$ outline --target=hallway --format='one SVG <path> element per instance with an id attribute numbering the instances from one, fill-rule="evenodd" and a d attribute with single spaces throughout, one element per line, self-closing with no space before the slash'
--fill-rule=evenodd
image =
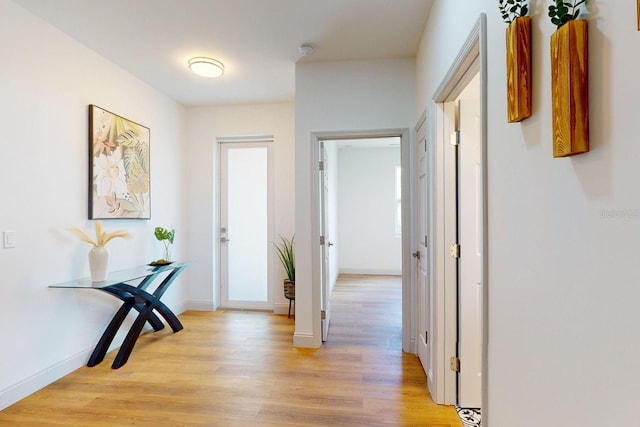
<path id="1" fill-rule="evenodd" d="M 14 405 L 0 412 L 0 424 L 4 426 L 49 425 L 120 426 L 383 426 L 461 427 L 454 408 L 434 405 L 426 389 L 424 373 L 416 356 L 401 353 L 401 278 L 392 276 L 342 276 L 333 293 L 332 323 L 328 342 L 319 350 L 292 348 L 293 320 L 281 315 L 245 311 L 187 312 L 180 316 L 186 329 L 174 335 L 165 330 L 141 337 L 127 365 L 115 371 L 109 368 L 115 353 L 108 354 L 103 363 L 93 368 L 83 367 Z"/>

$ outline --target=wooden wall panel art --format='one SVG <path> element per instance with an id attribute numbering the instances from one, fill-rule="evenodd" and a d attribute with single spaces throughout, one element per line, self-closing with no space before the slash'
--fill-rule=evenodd
<path id="1" fill-rule="evenodd" d="M 553 157 L 562 157 L 589 152 L 588 88 L 588 61 L 587 20 L 572 20 L 560 27 L 551 37 L 551 69 L 553 137 Z"/>
<path id="2" fill-rule="evenodd" d="M 507 106 L 508 122 L 519 122 L 531 116 L 532 112 L 531 95 L 531 45 L 530 18 L 529 16 L 515 18 L 506 29 L 506 55 L 507 77 Z"/>

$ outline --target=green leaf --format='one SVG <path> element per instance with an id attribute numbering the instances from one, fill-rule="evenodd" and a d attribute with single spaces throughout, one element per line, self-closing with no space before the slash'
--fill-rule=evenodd
<path id="1" fill-rule="evenodd" d="M 128 200 L 124 199 L 117 199 L 117 200 L 120 204 L 120 208 L 125 211 L 127 212 L 138 213 L 141 211 L 140 207 Z"/>
<path id="2" fill-rule="evenodd" d="M 277 254 L 285 270 L 288 279 L 295 282 L 295 262 L 294 243 L 295 235 L 290 239 L 285 238 L 280 235 L 281 243 L 273 243 Z"/>
<path id="3" fill-rule="evenodd" d="M 150 160 L 149 145 L 143 142 L 139 144 L 136 148 L 136 152 L 138 160 L 145 171 L 149 174 L 150 168 Z"/>
<path id="4" fill-rule="evenodd" d="M 166 240 L 170 242 L 172 244 L 174 243 L 175 235 L 175 230 L 173 229 L 169 231 L 169 230 L 162 227 L 155 227 L 154 232 L 155 237 L 158 241 L 162 241 Z"/>
<path id="5" fill-rule="evenodd" d="M 128 148 L 132 148 L 137 146 L 140 143 L 137 135 L 134 131 L 130 130 L 126 130 L 117 137 L 117 142 L 118 144 Z"/>

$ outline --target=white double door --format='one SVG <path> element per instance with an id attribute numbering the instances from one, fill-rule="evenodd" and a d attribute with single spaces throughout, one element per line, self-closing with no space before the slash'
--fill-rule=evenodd
<path id="1" fill-rule="evenodd" d="M 224 308 L 249 309 L 273 309 L 272 301 L 270 265 L 273 258 L 272 209 L 271 144 L 267 142 L 231 142 L 220 144 L 220 213 L 219 217 L 220 291 L 220 305 Z"/>

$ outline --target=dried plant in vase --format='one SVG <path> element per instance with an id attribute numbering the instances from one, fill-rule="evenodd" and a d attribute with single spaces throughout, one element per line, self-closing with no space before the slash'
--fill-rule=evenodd
<path id="1" fill-rule="evenodd" d="M 101 221 L 95 221 L 95 240 L 76 226 L 68 229 L 83 241 L 93 246 L 89 252 L 88 256 L 91 275 L 91 280 L 94 282 L 104 281 L 106 277 L 108 266 L 109 253 L 105 245 L 114 238 L 130 238 L 131 236 L 126 230 L 118 230 L 111 232 L 104 231 Z"/>

